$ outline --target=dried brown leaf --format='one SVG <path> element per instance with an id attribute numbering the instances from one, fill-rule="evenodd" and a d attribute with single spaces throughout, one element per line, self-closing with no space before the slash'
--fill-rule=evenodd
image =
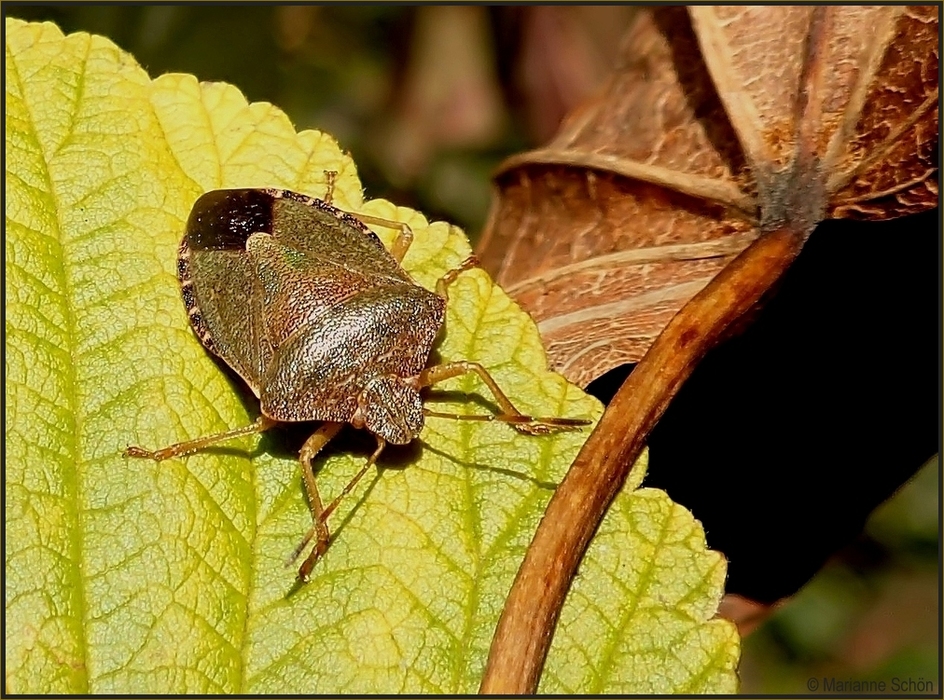
<path id="1" fill-rule="evenodd" d="M 788 218 L 810 229 L 826 215 L 878 219 L 933 207 L 937 197 L 937 8 L 918 7 L 843 7 L 725 7 L 663 8 L 642 12 L 627 35 L 620 65 L 602 94 L 570 116 L 547 147 L 508 159 L 497 176 L 498 195 L 478 252 L 484 264 L 537 321 L 555 369 L 582 386 L 614 366 L 638 360 L 675 312 L 757 236 Z"/>

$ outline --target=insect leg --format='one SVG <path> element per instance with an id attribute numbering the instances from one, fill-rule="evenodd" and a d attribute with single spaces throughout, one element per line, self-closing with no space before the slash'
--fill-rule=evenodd
<path id="1" fill-rule="evenodd" d="M 401 263 L 413 241 L 413 233 L 411 228 L 407 224 L 400 222 L 380 217 L 376 217 L 358 212 L 351 212 L 351 215 L 364 223 L 398 230 L 398 234 L 392 245 L 390 252 L 397 262 Z"/>
<path id="2" fill-rule="evenodd" d="M 314 559 L 320 557 L 326 550 L 330 539 L 330 535 L 323 517 L 324 509 L 315 478 L 312 463 L 313 459 L 328 442 L 335 437 L 342 427 L 343 423 L 331 422 L 325 422 L 307 439 L 300 450 L 299 459 L 302 469 L 302 474 L 312 519 L 312 526 L 294 550 L 286 564 L 293 563 L 316 535 L 317 537 L 313 551 Z M 302 580 L 308 580 L 306 575 Z"/>
<path id="3" fill-rule="evenodd" d="M 323 199 L 324 202 L 330 205 L 332 203 L 336 180 L 339 172 L 325 169 L 324 173 L 326 182 L 326 190 Z"/>
<path id="4" fill-rule="evenodd" d="M 413 231 L 407 224 L 392 220 L 356 212 L 347 212 L 365 224 L 370 224 L 392 229 L 399 231 L 390 251 L 392 255 L 400 264 L 413 241 Z M 338 172 L 324 170 L 326 181 L 326 190 L 323 201 L 328 204 L 332 203 L 335 184 Z"/>
<path id="5" fill-rule="evenodd" d="M 454 282 L 462 272 L 477 266 L 479 262 L 475 255 L 471 255 L 456 267 L 450 270 L 441 278 L 436 282 L 436 292 L 439 296 L 448 301 L 448 286 Z"/>
<path id="6" fill-rule="evenodd" d="M 277 422 L 265 416 L 260 416 L 255 422 L 250 425 L 199 438 L 193 440 L 177 443 L 161 449 L 151 451 L 137 446 L 129 446 L 123 452 L 123 456 L 130 457 L 151 459 L 158 462 L 174 457 L 188 456 L 216 443 L 243 436 L 263 432 L 274 426 Z"/>
<path id="7" fill-rule="evenodd" d="M 359 481 L 376 462 L 387 443 L 381 437 L 375 436 L 377 440 L 377 447 L 365 464 L 329 505 L 321 511 L 317 519 L 326 537 L 322 542 L 319 530 L 319 540 L 299 569 L 299 580 L 308 581 L 312 570 L 315 564 L 327 548 L 328 543 L 326 521 L 338 506 L 343 498 L 350 493 Z M 317 523 L 303 542 L 302 548 L 312 536 L 318 527 Z"/>
<path id="8" fill-rule="evenodd" d="M 427 387 L 454 377 L 469 373 L 475 373 L 487 386 L 503 411 L 492 419 L 508 422 L 517 430 L 526 434 L 537 435 L 547 434 L 556 429 L 575 428 L 589 424 L 588 420 L 556 417 L 543 418 L 535 418 L 524 414 L 516 408 L 487 370 L 480 363 L 469 361 L 458 361 L 430 367 L 424 370 L 412 380 L 417 388 Z M 447 415 L 428 411 L 427 415 L 438 415 L 443 418 Z M 473 420 L 482 420 L 482 417 L 470 417 Z M 460 419 L 466 418 L 458 415 L 453 417 Z"/>

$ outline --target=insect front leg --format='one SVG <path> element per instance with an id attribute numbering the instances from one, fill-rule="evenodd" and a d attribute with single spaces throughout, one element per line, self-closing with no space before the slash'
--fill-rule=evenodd
<path id="1" fill-rule="evenodd" d="M 184 442 L 177 443 L 161 449 L 151 451 L 137 446 L 128 446 L 123 452 L 123 456 L 128 457 L 151 459 L 158 462 L 171 458 L 191 455 L 217 443 L 238 437 L 264 432 L 274 426 L 277 422 L 265 416 L 260 416 L 253 424 Z"/>
<path id="2" fill-rule="evenodd" d="M 502 411 L 500 414 L 486 417 L 443 414 L 426 410 L 427 415 L 460 419 L 483 420 L 496 420 L 509 423 L 520 432 L 532 435 L 545 435 L 557 429 L 572 429 L 590 424 L 588 420 L 556 417 L 547 417 L 537 418 L 524 414 L 518 410 L 486 369 L 480 363 L 469 361 L 458 361 L 430 367 L 424 370 L 411 381 L 419 389 L 468 373 L 475 373 L 488 387 Z"/>
<path id="3" fill-rule="evenodd" d="M 296 558 L 312 538 L 317 534 L 318 540 L 299 570 L 298 577 L 300 581 L 307 582 L 314 566 L 327 549 L 330 539 L 326 523 L 327 519 L 336 509 L 344 497 L 349 494 L 360 480 L 376 462 L 387 443 L 380 437 L 376 436 L 377 446 L 374 452 L 361 469 L 342 490 L 340 494 L 325 508 L 321 508 L 321 500 L 314 482 L 314 478 L 310 468 L 310 456 L 306 473 L 306 490 L 309 489 L 309 501 L 311 505 L 317 504 L 318 511 L 317 515 L 312 511 L 314 524 L 295 551 L 292 560 Z M 340 428 L 341 424 L 324 424 L 338 427 L 331 434 L 331 438 Z M 317 436 L 317 432 L 306 442 L 306 446 Z M 328 441 L 330 437 L 322 441 L 318 449 Z"/>
<path id="4" fill-rule="evenodd" d="M 289 565 L 297 559 L 313 538 L 317 538 L 311 553 L 299 573 L 300 580 L 307 581 L 313 564 L 327 549 L 330 539 L 330 535 L 325 521 L 323 504 L 317 487 L 312 464 L 313 459 L 328 442 L 336 436 L 343 426 L 340 422 L 325 422 L 304 443 L 299 454 L 304 485 L 312 518 L 312 526 L 295 549 L 285 565 Z"/>
<path id="5" fill-rule="evenodd" d="M 427 368 L 411 380 L 418 390 L 469 372 L 477 374 L 487 386 L 500 406 L 502 413 L 495 415 L 461 415 L 440 413 L 424 408 L 425 415 L 463 420 L 473 420 L 486 421 L 495 420 L 509 423 L 520 432 L 533 435 L 544 435 L 556 430 L 577 428 L 590 424 L 589 420 L 555 417 L 537 418 L 524 414 L 517 409 L 487 370 L 480 363 L 469 361 L 458 361 Z M 448 287 L 457 280 L 461 273 L 477 266 L 480 261 L 472 254 L 456 267 L 448 271 L 436 284 L 436 293 L 448 302 Z"/>

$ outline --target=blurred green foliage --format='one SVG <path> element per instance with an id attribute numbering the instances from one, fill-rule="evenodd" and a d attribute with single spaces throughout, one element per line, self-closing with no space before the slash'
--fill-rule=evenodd
<path id="1" fill-rule="evenodd" d="M 153 78 L 165 72 L 191 72 L 201 80 L 226 81 L 240 88 L 250 101 L 268 101 L 283 109 L 298 129 L 317 129 L 332 134 L 354 159 L 369 196 L 388 198 L 402 205 L 420 209 L 434 218 L 453 220 L 474 236 L 482 228 L 489 201 L 489 174 L 501 159 L 525 145 L 509 120 L 487 148 L 436 148 L 417 180 L 392 184 L 390 175 L 398 170 L 380 144 L 392 121 L 408 55 L 416 8 L 388 5 L 331 5 L 320 7 L 291 7 L 272 5 L 59 5 L 25 5 L 8 9 L 9 14 L 26 20 L 55 22 L 65 33 L 84 31 L 104 35 L 135 56 Z"/>

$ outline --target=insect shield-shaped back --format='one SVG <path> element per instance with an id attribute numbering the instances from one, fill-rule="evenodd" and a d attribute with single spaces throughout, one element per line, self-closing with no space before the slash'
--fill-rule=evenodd
<path id="1" fill-rule="evenodd" d="M 416 437 L 423 426 L 422 403 L 418 389 L 398 380 L 416 376 L 425 368 L 433 341 L 443 323 L 445 303 L 441 297 L 416 285 L 374 234 L 358 220 L 321 201 L 280 189 L 217 190 L 203 195 L 194 205 L 179 252 L 178 273 L 191 325 L 205 347 L 219 356 L 245 380 L 260 400 L 262 414 L 278 422 L 333 421 L 364 427 L 391 443 L 404 444 Z"/>

